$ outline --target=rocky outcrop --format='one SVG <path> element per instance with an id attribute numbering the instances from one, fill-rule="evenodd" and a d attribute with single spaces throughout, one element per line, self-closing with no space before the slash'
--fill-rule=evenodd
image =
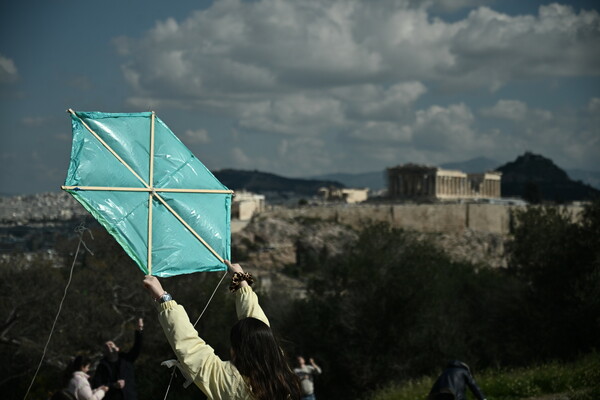
<path id="1" fill-rule="evenodd" d="M 498 234 L 476 231 L 467 229 L 462 232 L 450 234 L 446 233 L 420 234 L 421 238 L 426 238 L 443 250 L 455 261 L 459 262 L 465 261 L 475 265 L 496 268 L 502 268 L 507 267 L 507 260 L 505 252 L 505 246 L 508 239 L 507 235 Z"/>
<path id="2" fill-rule="evenodd" d="M 232 235 L 232 253 L 238 260 L 247 262 L 271 271 L 279 271 L 288 266 L 311 260 L 323 254 L 334 256 L 342 252 L 345 245 L 356 240 L 358 234 L 347 227 L 331 221 L 317 220 L 307 220 L 300 218 L 287 218 L 267 217 L 258 215 L 241 232 Z"/>
<path id="3" fill-rule="evenodd" d="M 317 263 L 325 258 L 338 255 L 358 240 L 358 232 L 348 227 L 332 220 L 309 219 L 294 217 L 263 216 L 255 217 L 244 230 L 232 236 L 232 253 L 238 260 L 246 262 L 264 273 L 282 273 L 290 266 L 302 266 L 304 271 L 311 263 Z M 454 261 L 466 261 L 480 266 L 493 267 L 506 267 L 505 244 L 508 239 L 506 235 L 483 232 L 466 229 L 460 232 L 442 233 L 412 232 L 418 239 L 430 241 L 446 252 Z"/>

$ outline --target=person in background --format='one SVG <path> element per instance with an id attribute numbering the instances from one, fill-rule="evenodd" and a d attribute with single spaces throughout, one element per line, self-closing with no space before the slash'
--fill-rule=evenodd
<path id="1" fill-rule="evenodd" d="M 147 275 L 144 280 L 144 284 L 158 305 L 159 319 L 168 340 L 180 363 L 180 367 L 194 382 L 210 400 L 225 400 L 229 399 L 244 400 L 297 400 L 301 399 L 300 384 L 296 376 L 288 365 L 284 353 L 274 336 L 267 318 L 260 306 L 256 295 L 250 286 L 253 282 L 252 276 L 244 272 L 240 265 L 225 261 L 233 275 L 229 291 L 234 292 L 238 320 L 230 332 L 230 353 L 231 361 L 222 361 L 198 334 L 191 323 L 185 309 L 180 305 L 165 291 L 156 276 Z"/>
<path id="2" fill-rule="evenodd" d="M 301 384 L 303 395 L 302 400 L 315 400 L 316 398 L 314 392 L 314 376 L 321 374 L 322 370 L 315 362 L 313 358 L 309 358 L 310 365 L 306 365 L 305 360 L 302 356 L 297 356 L 298 367 L 294 369 L 295 374 L 299 377 Z"/>
<path id="3" fill-rule="evenodd" d="M 104 356 L 97 367 L 92 381 L 93 387 L 107 386 L 109 390 L 106 395 L 105 400 L 137 400 L 137 395 L 134 370 L 134 363 L 140 353 L 142 345 L 143 319 L 139 317 L 135 333 L 134 344 L 128 352 L 121 352 L 119 347 L 112 341 L 105 342 L 104 350 Z"/>
<path id="4" fill-rule="evenodd" d="M 68 368 L 69 372 L 68 373 L 71 377 L 67 385 L 67 390 L 74 395 L 75 399 L 80 400 L 100 400 L 104 398 L 106 393 L 109 389 L 107 386 L 101 386 L 93 390 L 92 389 L 89 380 L 90 376 L 86 373 L 90 371 L 91 361 L 89 358 L 82 356 L 76 356 Z"/>
<path id="5" fill-rule="evenodd" d="M 476 383 L 469 367 L 465 362 L 454 360 L 449 362 L 445 369 L 435 382 L 428 396 L 428 400 L 466 400 L 466 389 L 468 386 L 478 400 L 485 400 L 485 396 Z"/>

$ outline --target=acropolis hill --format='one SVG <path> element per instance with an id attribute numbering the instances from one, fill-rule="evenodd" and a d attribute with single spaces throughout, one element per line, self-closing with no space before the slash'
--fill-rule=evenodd
<path id="1" fill-rule="evenodd" d="M 370 204 L 330 204 L 318 206 L 298 207 L 273 207 L 261 213 L 262 218 L 276 217 L 281 218 L 310 218 L 331 221 L 358 228 L 369 222 L 385 222 L 394 227 L 409 229 L 424 232 L 460 232 L 466 229 L 490 233 L 509 234 L 512 210 L 523 207 L 510 205 L 469 203 L 461 204 L 450 203 L 428 204 Z M 81 221 L 90 217 L 86 210 L 69 195 L 64 192 L 56 192 L 25 196 L 0 197 L 0 227 L 32 227 L 53 224 L 59 224 L 71 221 Z M 576 215 L 580 210 L 581 206 L 567 206 Z"/>
<path id="2" fill-rule="evenodd" d="M 383 222 L 391 226 L 413 231 L 416 235 L 435 236 L 435 241 L 450 254 L 458 258 L 500 267 L 505 266 L 504 243 L 508 240 L 513 212 L 518 206 L 482 204 L 332 204 L 328 205 L 289 208 L 283 207 L 272 207 L 255 215 L 244 228 L 232 234 L 232 254 L 244 258 L 238 261 L 248 261 L 276 271 L 284 265 L 294 264 L 303 252 L 319 252 L 326 248 L 329 254 L 334 254 L 355 237 L 357 232 L 369 224 Z M 55 244 L 62 238 L 75 236 L 74 228 L 82 222 L 89 227 L 98 226 L 91 216 L 67 193 L 59 192 L 25 196 L 0 197 L 0 254 L 3 258 L 17 256 L 29 257 L 36 254 L 52 258 Z M 581 207 L 573 206 L 568 208 L 576 216 Z"/>
<path id="3" fill-rule="evenodd" d="M 238 191 L 237 208 L 232 207 L 232 253 L 242 261 L 258 264 L 276 274 L 285 265 L 294 265 L 303 254 L 336 253 L 353 240 L 361 229 L 372 223 L 384 223 L 392 227 L 401 228 L 423 237 L 434 237 L 434 242 L 455 258 L 497 267 L 506 266 L 504 246 L 509 239 L 515 212 L 523 206 L 494 203 L 507 191 L 512 195 L 520 195 L 515 190 L 528 182 L 537 187 L 542 198 L 553 198 L 558 189 L 563 193 L 580 198 L 593 195 L 597 190 L 578 182 L 571 181 L 564 172 L 544 157 L 527 153 L 513 162 L 497 168 L 501 173 L 489 172 L 469 174 L 432 167 L 408 165 L 388 168 L 388 184 L 393 193 L 384 201 L 370 203 L 350 204 L 321 201 L 312 205 L 288 207 L 267 205 L 243 213 L 244 199 L 253 197 L 242 195 L 243 191 Z M 0 258 L 41 257 L 53 260 L 56 256 L 56 246 L 62 239 L 76 235 L 74 229 L 81 223 L 89 227 L 99 227 L 86 210 L 67 193 L 58 191 L 28 196 L 0 197 Z M 233 170 L 228 170 L 220 176 L 224 184 L 235 189 L 242 187 L 249 190 L 261 188 L 286 196 L 291 192 L 310 199 L 320 187 L 339 188 L 340 183 L 324 180 L 289 179 L 255 171 L 244 171 L 240 174 Z M 575 219 L 581 210 L 580 206 L 567 206 Z"/>

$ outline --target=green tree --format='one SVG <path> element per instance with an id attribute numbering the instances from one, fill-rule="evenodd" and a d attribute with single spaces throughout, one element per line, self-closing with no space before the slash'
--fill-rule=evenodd
<path id="1" fill-rule="evenodd" d="M 45 398 L 59 387 L 63 369 L 74 355 L 85 353 L 98 360 L 104 341 L 111 339 L 125 349 L 132 345 L 136 318 L 145 318 L 144 341 L 142 351 L 135 365 L 139 398 L 163 398 L 172 372 L 159 365 L 163 360 L 175 358 L 158 322 L 155 306 L 142 286 L 143 274 L 115 241 L 101 228 L 93 229 L 93 241 L 86 232 L 85 241 L 92 254 L 81 248 L 74 267 L 72 279 L 42 365 L 28 398 Z M 5 321 L 0 334 L 0 391 L 5 399 L 21 399 L 26 392 L 40 359 L 66 285 L 79 237 L 68 237 L 58 240 L 57 249 L 63 261 L 58 265 L 40 257 L 30 259 L 22 258 L 19 264 L 0 262 L 0 320 Z M 196 327 L 219 355 L 227 359 L 229 355 L 229 329 L 236 319 L 233 300 L 224 283 Z M 221 275 L 216 272 L 178 276 L 165 280 L 164 285 L 186 309 L 193 322 L 200 315 Z M 182 388 L 183 378 L 178 376 L 170 388 L 170 398 L 195 399 L 202 395 L 197 387 Z"/>
<path id="2" fill-rule="evenodd" d="M 449 359 L 456 358 L 468 360 L 475 365 L 492 363 L 506 357 L 507 351 L 504 342 L 493 345 L 495 337 L 501 334 L 512 334 L 504 324 L 508 316 L 517 312 L 516 302 L 511 300 L 520 293 L 518 282 L 504 276 L 501 272 L 453 261 L 429 241 L 416 238 L 414 234 L 384 225 L 377 225 L 364 229 L 356 243 L 350 243 L 343 256 L 331 258 L 323 265 L 310 283 L 307 298 L 298 302 L 287 314 L 287 323 L 284 330 L 301 353 L 315 355 L 326 371 L 320 379 L 323 395 L 351 398 L 390 381 L 404 379 L 435 371 Z"/>
<path id="3" fill-rule="evenodd" d="M 598 346 L 600 342 L 600 309 L 599 305 L 600 283 L 600 200 L 587 204 L 579 216 L 570 214 L 566 209 L 555 207 L 530 207 L 516 213 L 516 223 L 513 234 L 513 241 L 509 247 L 510 259 L 509 272 L 525 283 L 528 287 L 525 329 L 529 332 L 529 349 L 540 357 L 569 357 Z"/>

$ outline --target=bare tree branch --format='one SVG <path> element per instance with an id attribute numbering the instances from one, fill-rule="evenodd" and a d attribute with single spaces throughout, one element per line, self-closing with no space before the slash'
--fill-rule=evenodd
<path id="1" fill-rule="evenodd" d="M 11 310 L 11 311 L 5 322 L 0 328 L 1 329 L 0 338 L 5 338 L 6 334 L 14 324 L 18 318 L 19 316 L 17 313 L 17 309 L 16 307 Z"/>

